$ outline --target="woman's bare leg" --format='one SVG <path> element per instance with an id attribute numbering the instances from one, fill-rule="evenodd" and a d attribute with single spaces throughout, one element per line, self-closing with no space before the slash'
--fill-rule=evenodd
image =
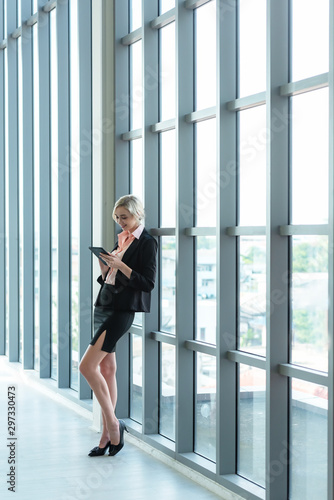
<path id="1" fill-rule="evenodd" d="M 120 439 L 119 427 L 119 423 L 115 415 L 114 408 L 111 399 L 108 386 L 106 380 L 100 372 L 99 366 L 100 364 L 108 353 L 101 350 L 106 332 L 103 332 L 100 336 L 95 345 L 89 345 L 80 363 L 79 368 L 81 373 L 86 379 L 94 393 L 102 409 L 105 419 L 110 438 L 110 443 L 117 445 Z"/>
<path id="2" fill-rule="evenodd" d="M 102 375 L 105 379 L 108 386 L 110 396 L 112 405 L 115 411 L 117 400 L 117 393 L 116 370 L 117 367 L 116 362 L 116 356 L 114 352 L 105 356 L 100 364 L 100 371 Z M 104 448 L 110 439 L 105 416 L 102 410 L 102 415 L 103 423 L 102 432 L 99 445 L 100 448 Z"/>

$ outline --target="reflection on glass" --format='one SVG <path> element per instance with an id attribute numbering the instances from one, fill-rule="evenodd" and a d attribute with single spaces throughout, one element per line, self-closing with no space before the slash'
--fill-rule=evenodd
<path id="1" fill-rule="evenodd" d="M 130 49 L 130 60 L 131 64 L 130 83 L 130 126 L 132 130 L 138 129 L 142 127 L 143 94 L 142 75 L 142 43 L 140 39 L 137 43 L 131 44 Z"/>
<path id="2" fill-rule="evenodd" d="M 144 187 L 143 182 L 144 178 L 143 165 L 142 139 L 141 138 L 130 141 L 130 148 L 131 168 L 130 175 L 131 193 L 139 197 L 142 202 L 144 201 Z"/>
<path id="3" fill-rule="evenodd" d="M 239 0 L 239 72 L 240 76 L 239 85 L 239 96 L 242 97 L 264 91 L 266 90 L 266 0 Z"/>
<path id="4" fill-rule="evenodd" d="M 292 379 L 292 397 L 290 403 L 290 492 L 289 499 L 294 500 L 310 500 L 327 498 L 327 433 L 328 411 L 328 388 L 296 379 Z"/>
<path id="5" fill-rule="evenodd" d="M 306 78 L 329 71 L 329 0 L 317 0 L 316 4 L 311 0 L 292 0 L 292 76 L 294 81 Z"/>
<path id="6" fill-rule="evenodd" d="M 195 444 L 194 449 L 195 453 L 203 456 L 214 462 L 216 461 L 216 358 L 202 353 L 196 353 L 196 392 L 195 415 Z"/>
<path id="7" fill-rule="evenodd" d="M 51 360 L 51 378 L 57 379 L 58 337 L 58 95 L 57 80 L 58 76 L 57 71 L 57 53 L 56 14 L 56 9 L 50 12 L 50 71 L 51 75 L 50 79 L 51 93 L 51 164 L 52 168 L 51 189 L 51 215 L 51 227 L 52 239 L 51 243 L 52 249 L 51 263 L 52 269 L 52 317 Z"/>
<path id="8" fill-rule="evenodd" d="M 216 205 L 217 189 L 216 154 L 216 119 L 211 119 L 196 123 L 196 136 L 197 134 L 196 145 L 197 148 L 196 153 L 197 162 L 196 169 L 196 225 L 202 227 L 212 227 L 216 226 Z"/>
<path id="9" fill-rule="evenodd" d="M 33 33 L 33 128 L 33 135 L 34 141 L 33 145 L 34 171 L 34 288 L 34 366 L 35 370 L 39 370 L 39 338 L 40 334 L 39 325 L 39 251 L 40 247 L 39 230 L 40 209 L 39 200 L 40 183 L 39 182 L 40 173 L 39 168 L 39 79 L 38 56 L 38 38 L 37 23 L 32 27 Z"/>
<path id="10" fill-rule="evenodd" d="M 80 219 L 79 212 L 80 180 L 79 173 L 80 169 L 79 104 L 79 92 L 78 41 L 78 27 L 77 23 L 78 9 L 78 0 L 72 0 L 70 4 L 70 57 L 71 61 L 70 68 L 71 72 L 70 79 L 71 85 L 70 89 L 71 95 L 71 198 L 71 284 L 71 383 L 71 387 L 76 390 L 78 389 L 79 337 L 79 237 Z"/>
<path id="11" fill-rule="evenodd" d="M 160 0 L 160 4 L 159 13 L 161 15 L 171 9 L 175 7 L 175 0 Z"/>
<path id="12" fill-rule="evenodd" d="M 292 97 L 292 200 L 292 218 L 293 224 L 323 224 L 328 222 L 328 157 L 329 115 L 328 88 L 319 90 Z"/>
<path id="13" fill-rule="evenodd" d="M 169 344 L 161 343 L 161 374 L 160 378 L 161 382 L 160 389 L 160 402 L 159 425 L 159 433 L 173 441 L 175 441 L 175 347 Z"/>
<path id="14" fill-rule="evenodd" d="M 164 132 L 160 134 L 161 166 L 161 220 L 160 227 L 175 227 L 176 223 L 176 167 L 175 134 L 175 130 L 169 130 L 171 131 Z"/>
<path id="15" fill-rule="evenodd" d="M 141 15 L 142 9 L 142 0 L 131 0 L 130 5 L 131 5 L 130 12 L 130 31 L 133 31 L 139 28 L 142 24 L 142 19 Z"/>
<path id="16" fill-rule="evenodd" d="M 161 279 L 160 281 L 161 285 L 160 295 L 161 299 L 160 310 L 160 331 L 162 331 L 175 334 L 175 288 L 176 286 L 175 279 L 176 259 L 175 236 L 163 236 L 161 239 Z"/>
<path id="17" fill-rule="evenodd" d="M 131 370 L 130 402 L 130 418 L 131 418 L 139 423 L 142 423 L 142 355 L 142 337 L 135 334 L 131 334 L 131 350 L 132 354 L 131 363 L 132 361 Z"/>
<path id="18" fill-rule="evenodd" d="M 160 47 L 161 52 L 160 59 L 160 93 L 161 99 L 160 120 L 166 120 L 175 117 L 175 44 L 175 22 L 169 24 L 165 27 L 160 29 Z"/>
<path id="19" fill-rule="evenodd" d="M 23 213 L 24 215 L 23 198 L 23 129 L 22 125 L 23 121 L 23 104 L 22 100 L 23 96 L 22 94 L 23 90 L 22 71 L 22 36 L 17 40 L 18 58 L 18 125 L 19 123 L 18 132 L 18 142 L 19 146 L 18 151 L 19 173 L 18 177 L 19 191 L 19 361 L 22 362 L 23 331 L 24 329 L 23 325 L 24 321 L 23 314 L 23 240 L 24 236 L 23 231 Z"/>
<path id="20" fill-rule="evenodd" d="M 292 312 L 292 362 L 296 364 L 319 370 L 327 371 L 328 363 L 328 357 L 327 353 L 328 345 L 328 245 L 327 236 L 293 236 Z"/>
<path id="21" fill-rule="evenodd" d="M 264 237 L 250 236 L 252 237 L 240 237 L 239 285 L 239 349 L 255 354 L 265 356 L 266 338 L 266 242 Z"/>
<path id="22" fill-rule="evenodd" d="M 216 105 L 216 17 L 216 0 L 213 0 L 195 9 L 195 45 L 196 49 L 195 56 L 196 78 L 196 109 L 204 109 Z"/>
<path id="23" fill-rule="evenodd" d="M 239 390 L 238 413 L 238 456 L 237 473 L 240 475 L 261 486 L 265 487 L 265 408 L 266 392 L 265 371 L 253 367 L 239 364 Z"/>
<path id="24" fill-rule="evenodd" d="M 216 236 L 197 236 L 197 266 L 196 287 L 197 299 L 196 322 L 196 339 L 212 344 L 216 344 L 216 312 L 217 302 L 216 298 L 217 294 L 216 279 Z"/>
<path id="25" fill-rule="evenodd" d="M 239 115 L 240 131 L 239 153 L 240 169 L 239 187 L 240 191 L 240 203 L 239 207 L 240 219 L 240 225 L 266 225 L 266 146 L 268 138 L 268 133 L 266 125 L 266 106 L 260 106 L 251 109 L 242 111 Z"/>

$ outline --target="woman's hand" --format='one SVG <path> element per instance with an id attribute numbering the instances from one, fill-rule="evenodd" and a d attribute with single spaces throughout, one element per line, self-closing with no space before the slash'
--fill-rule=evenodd
<path id="1" fill-rule="evenodd" d="M 122 262 L 120 258 L 116 255 L 112 255 L 111 253 L 107 254 L 101 253 L 100 255 L 103 260 L 109 265 L 104 267 L 108 267 L 109 266 L 110 268 L 119 269 L 121 268 Z M 102 261 L 101 264 L 103 265 Z"/>

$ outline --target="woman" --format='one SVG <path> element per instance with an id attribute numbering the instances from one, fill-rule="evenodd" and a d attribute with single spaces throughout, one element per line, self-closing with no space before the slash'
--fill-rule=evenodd
<path id="1" fill-rule="evenodd" d="M 118 242 L 112 252 L 107 254 L 101 254 L 104 263 L 99 259 L 101 274 L 97 280 L 101 286 L 95 305 L 94 314 L 94 336 L 81 361 L 79 368 L 92 389 L 102 409 L 103 429 L 99 445 L 90 451 L 89 456 L 96 456 L 103 455 L 109 448 L 109 455 L 114 456 L 121 450 L 124 444 L 124 430 L 127 430 L 123 421 L 116 418 L 115 409 L 117 399 L 116 366 L 115 347 L 117 342 L 129 329 L 133 321 L 135 312 L 150 312 L 150 293 L 154 286 L 156 271 L 156 262 L 157 242 L 146 230 L 142 223 L 144 216 L 144 209 L 139 199 L 132 195 L 122 196 L 116 203 L 113 212 L 113 219 L 124 229 L 118 236 Z"/>

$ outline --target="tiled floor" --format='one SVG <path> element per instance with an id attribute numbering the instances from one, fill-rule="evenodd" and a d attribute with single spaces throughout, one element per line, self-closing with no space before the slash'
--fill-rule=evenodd
<path id="1" fill-rule="evenodd" d="M 13 368 L 4 356 L 0 356 L 0 430 L 0 498 L 20 500 L 97 500 L 101 499 L 120 500 L 185 500 L 212 500 L 220 498 L 161 462 L 128 441 L 120 454 L 113 458 L 106 456 L 95 458 L 88 457 L 87 452 L 98 443 L 99 435 L 91 429 L 91 422 L 62 403 L 40 391 L 23 376 L 21 371 Z M 7 422 L 7 396 L 8 386 L 16 386 L 16 422 L 17 440 L 15 444 L 15 495 L 8 490 L 7 475 L 10 471 Z"/>

